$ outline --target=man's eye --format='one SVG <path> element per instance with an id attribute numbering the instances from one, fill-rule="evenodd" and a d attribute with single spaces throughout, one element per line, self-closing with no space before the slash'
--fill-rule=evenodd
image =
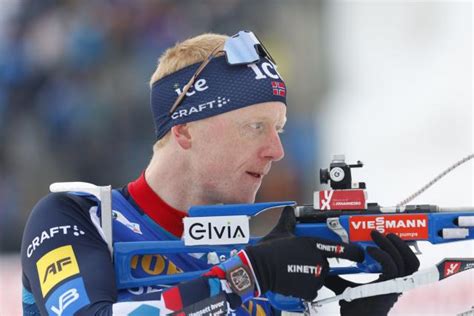
<path id="1" fill-rule="evenodd" d="M 257 122 L 259 123 L 251 123 L 249 126 L 254 129 L 258 130 L 262 130 L 264 127 L 263 123 Z"/>

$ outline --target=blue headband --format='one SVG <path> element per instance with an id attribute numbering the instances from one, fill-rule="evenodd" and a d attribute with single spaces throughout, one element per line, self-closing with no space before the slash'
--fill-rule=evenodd
<path id="1" fill-rule="evenodd" d="M 172 106 L 184 87 L 193 75 L 201 63 L 196 63 L 160 79 L 153 84 L 151 92 L 151 104 L 157 140 L 161 139 L 173 126 L 202 119 L 251 105 L 266 102 L 276 101 L 283 102 L 286 106 L 286 87 L 275 66 L 267 58 L 261 58 L 257 63 L 240 65 L 228 65 L 225 56 L 214 57 L 201 73 L 183 100 L 173 113 L 169 113 Z"/>

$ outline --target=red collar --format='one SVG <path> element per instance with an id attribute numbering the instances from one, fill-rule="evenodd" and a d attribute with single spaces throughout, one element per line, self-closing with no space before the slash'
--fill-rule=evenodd
<path id="1" fill-rule="evenodd" d="M 128 191 L 133 199 L 144 212 L 158 224 L 167 231 L 178 237 L 181 237 L 183 232 L 183 224 L 182 220 L 187 214 L 170 206 L 157 195 L 151 188 L 146 181 L 144 174 L 143 172 L 138 179 L 128 184 Z"/>

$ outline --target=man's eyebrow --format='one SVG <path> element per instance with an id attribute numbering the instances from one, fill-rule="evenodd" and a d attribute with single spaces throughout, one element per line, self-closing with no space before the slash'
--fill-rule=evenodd
<path id="1" fill-rule="evenodd" d="M 250 117 L 244 118 L 240 120 L 239 119 L 240 123 L 244 123 L 244 124 L 250 121 L 258 121 L 267 122 L 271 121 L 276 122 L 271 119 L 271 118 L 263 116 L 258 116 L 254 117 Z M 282 121 L 278 118 L 277 117 L 276 123 L 280 128 L 284 126 L 285 125 L 287 121 L 287 117 L 285 116 Z M 281 122 L 281 124 L 279 123 Z"/>

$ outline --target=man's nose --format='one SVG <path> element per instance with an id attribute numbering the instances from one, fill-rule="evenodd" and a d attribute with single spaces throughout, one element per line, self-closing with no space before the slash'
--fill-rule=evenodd
<path id="1" fill-rule="evenodd" d="M 269 137 L 269 138 L 263 151 L 262 154 L 265 158 L 269 159 L 272 161 L 277 161 L 281 160 L 284 156 L 284 150 L 283 146 L 281 142 L 279 133 L 277 131 L 273 131 Z"/>

